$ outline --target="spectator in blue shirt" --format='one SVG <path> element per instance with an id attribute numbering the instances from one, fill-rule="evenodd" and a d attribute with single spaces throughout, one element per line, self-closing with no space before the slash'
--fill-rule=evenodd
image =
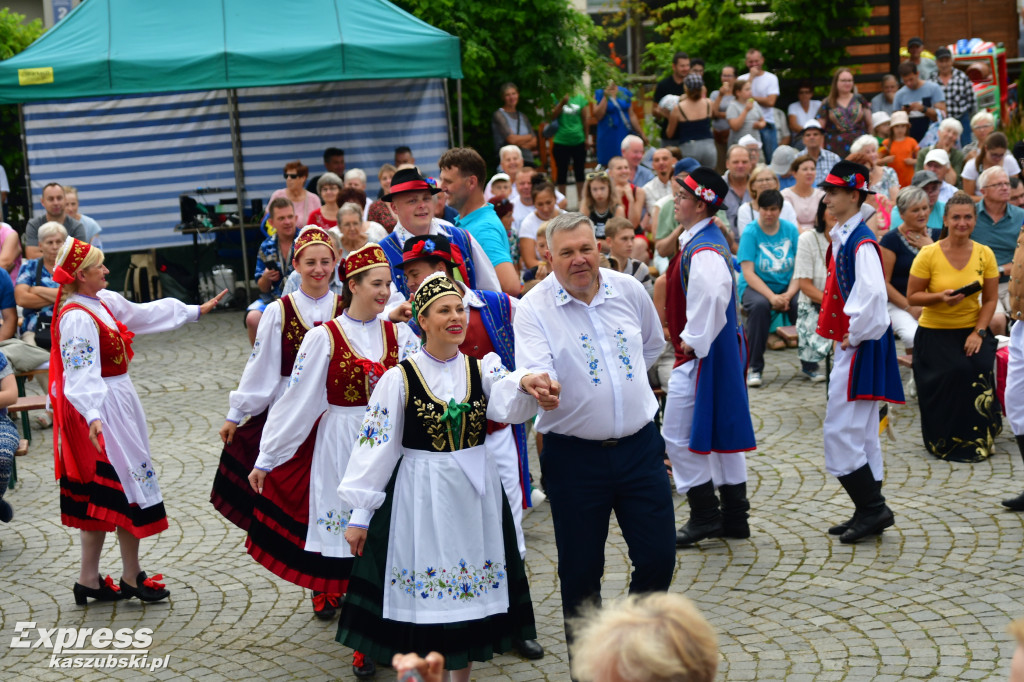
<path id="1" fill-rule="evenodd" d="M 486 183 L 486 172 L 484 159 L 472 148 L 454 148 L 448 150 L 439 160 L 441 187 L 447 195 L 447 204 L 460 213 L 456 225 L 466 230 L 478 242 L 492 264 L 503 292 L 514 297 L 519 296 L 521 289 L 520 278 L 512 260 L 507 233 L 493 206 L 484 200 L 484 187 Z"/>
<path id="2" fill-rule="evenodd" d="M 268 304 L 280 298 L 284 282 L 291 273 L 296 233 L 296 215 L 291 201 L 284 197 L 279 197 L 272 200 L 268 207 L 268 228 L 273 227 L 274 232 L 263 241 L 258 250 L 254 276 L 261 295 L 248 307 L 245 321 L 251 343 L 255 343 L 256 331 L 264 310 Z"/>
<path id="3" fill-rule="evenodd" d="M 1014 254 L 1024 220 L 1024 210 L 1009 203 L 1010 185 L 1006 172 L 999 166 L 987 168 L 979 177 L 977 185 L 983 197 L 977 204 L 977 221 L 971 239 L 992 249 L 999 269 L 1000 279 L 997 303 L 990 327 L 995 334 L 1006 334 L 1006 313 L 1009 308 L 1009 278 Z"/>
<path id="4" fill-rule="evenodd" d="M 918 65 L 908 61 L 899 65 L 898 73 L 903 84 L 894 97 L 894 109 L 908 112 L 911 124 L 910 135 L 920 143 L 932 121 L 937 121 L 939 112 L 946 113 L 945 94 L 940 85 L 932 81 L 923 80 L 918 73 Z"/>
<path id="5" fill-rule="evenodd" d="M 767 190 L 758 194 L 759 218 L 743 229 L 737 256 L 742 270 L 738 291 L 744 309 L 748 315 L 746 327 L 748 342 L 749 363 L 748 386 L 755 387 L 760 386 L 764 363 L 764 352 L 769 340 L 770 327 L 775 313 L 781 313 L 784 324 L 796 324 L 797 306 L 793 300 L 799 289 L 799 282 L 793 276 L 799 231 L 795 225 L 779 218 L 783 204 L 783 197 L 778 190 Z M 774 348 L 781 347 L 782 340 L 777 337 L 772 339 Z"/>

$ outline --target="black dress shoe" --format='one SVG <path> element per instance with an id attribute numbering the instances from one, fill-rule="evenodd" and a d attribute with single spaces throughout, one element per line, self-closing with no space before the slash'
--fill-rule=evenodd
<path id="1" fill-rule="evenodd" d="M 165 589 L 165 585 L 158 581 L 163 579 L 162 574 L 156 574 L 152 578 L 148 578 L 144 570 L 137 577 L 136 587 L 129 585 L 122 577 L 120 581 L 120 587 L 124 599 L 129 599 L 135 597 L 144 602 L 153 602 L 160 601 L 167 598 L 170 594 L 169 590 Z"/>
<path id="2" fill-rule="evenodd" d="M 827 531 L 829 535 L 842 535 L 850 526 L 856 522 L 857 518 L 856 511 L 855 514 L 848 520 L 842 523 L 830 527 Z"/>
<path id="3" fill-rule="evenodd" d="M 73 588 L 74 599 L 77 605 L 86 605 L 88 597 L 98 601 L 117 601 L 122 599 L 123 595 L 118 586 L 114 584 L 113 579 L 108 575 L 101 583 L 99 588 L 93 588 L 82 585 L 76 582 Z"/>
<path id="4" fill-rule="evenodd" d="M 374 661 L 360 652 L 354 652 L 352 671 L 357 678 L 367 678 L 374 677 L 376 673 L 376 666 Z"/>
<path id="5" fill-rule="evenodd" d="M 545 652 L 542 646 L 535 640 L 524 640 L 516 639 L 513 643 L 516 650 L 522 657 L 531 660 L 537 660 L 542 658 Z"/>
<path id="6" fill-rule="evenodd" d="M 9 523 L 13 518 L 13 510 L 10 504 L 4 500 L 0 499 L 0 522 Z"/>
<path id="7" fill-rule="evenodd" d="M 848 528 L 839 538 L 842 543 L 847 544 L 855 543 L 861 539 L 870 535 L 878 535 L 885 529 L 894 525 L 894 515 L 891 509 L 883 503 L 882 507 L 865 514 Z"/>
<path id="8" fill-rule="evenodd" d="M 894 524 L 894 516 L 892 510 L 888 507 L 879 482 L 875 481 L 869 466 L 865 464 L 859 469 L 838 479 L 855 504 L 856 512 L 847 530 L 840 535 L 839 540 L 845 544 L 852 544 L 870 535 L 876 535 Z"/>
<path id="9" fill-rule="evenodd" d="M 1019 496 L 1012 498 L 1006 499 L 1001 502 L 1002 506 L 1014 511 L 1024 511 L 1024 491 Z"/>

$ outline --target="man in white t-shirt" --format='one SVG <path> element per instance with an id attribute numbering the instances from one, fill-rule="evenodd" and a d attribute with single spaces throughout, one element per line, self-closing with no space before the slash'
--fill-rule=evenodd
<path id="1" fill-rule="evenodd" d="M 661 198 L 672 194 L 672 172 L 675 161 L 667 148 L 660 148 L 654 151 L 652 159 L 652 166 L 656 175 L 653 179 L 647 182 L 643 187 L 645 194 L 645 203 L 648 215 L 653 215 L 656 202 Z"/>
<path id="2" fill-rule="evenodd" d="M 764 59 L 762 54 L 757 48 L 752 48 L 747 51 L 746 58 L 746 64 L 751 85 L 751 96 L 761 107 L 763 117 L 767 125 L 761 131 L 761 138 L 764 146 L 763 155 L 766 162 L 770 162 L 775 149 L 778 145 L 777 130 L 774 121 L 773 109 L 780 93 L 778 78 L 773 74 L 764 70 Z"/>

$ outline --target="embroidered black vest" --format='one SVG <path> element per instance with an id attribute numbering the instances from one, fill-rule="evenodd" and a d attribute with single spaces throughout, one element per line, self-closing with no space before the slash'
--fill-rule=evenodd
<path id="1" fill-rule="evenodd" d="M 470 410 L 462 415 L 461 426 L 457 431 L 449 428 L 449 422 L 442 420 L 442 416 L 448 408 L 448 404 L 433 395 L 427 386 L 415 363 L 408 359 L 399 363 L 404 379 L 406 400 L 405 409 L 405 425 L 402 443 L 404 448 L 437 452 L 451 452 L 482 445 L 486 434 L 486 417 L 487 399 L 483 392 L 480 360 L 463 355 L 463 360 L 466 364 L 467 389 L 464 401 L 470 405 Z"/>

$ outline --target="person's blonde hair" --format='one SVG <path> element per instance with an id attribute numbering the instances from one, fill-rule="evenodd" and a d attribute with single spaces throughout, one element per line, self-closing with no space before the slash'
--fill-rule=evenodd
<path id="1" fill-rule="evenodd" d="M 104 261 L 104 253 L 98 248 L 94 246 L 90 248 L 79 267 L 74 274 L 91 267 L 102 265 Z M 65 303 L 68 295 L 78 292 L 79 282 L 76 277 L 72 282 L 62 285 L 62 294 L 61 299 L 57 302 L 56 309 L 59 310 Z M 69 246 L 67 241 L 56 258 L 59 262 L 63 253 Z"/>
<path id="2" fill-rule="evenodd" d="M 757 197 L 759 190 L 755 188 L 755 182 L 759 175 L 769 174 L 775 182 L 776 187 L 772 189 L 779 189 L 780 185 L 777 176 L 770 166 L 763 164 L 759 164 L 748 174 L 748 191 L 751 197 L 751 202 L 756 202 Z"/>
<path id="3" fill-rule="evenodd" d="M 690 600 L 679 593 L 652 593 L 647 595 L 629 597 L 599 610 L 591 610 L 570 625 L 576 639 L 573 648 L 573 677 L 585 682 L 595 679 L 600 670 L 613 670 L 620 679 L 629 682 L 713 682 L 719 661 L 716 633 Z"/>

